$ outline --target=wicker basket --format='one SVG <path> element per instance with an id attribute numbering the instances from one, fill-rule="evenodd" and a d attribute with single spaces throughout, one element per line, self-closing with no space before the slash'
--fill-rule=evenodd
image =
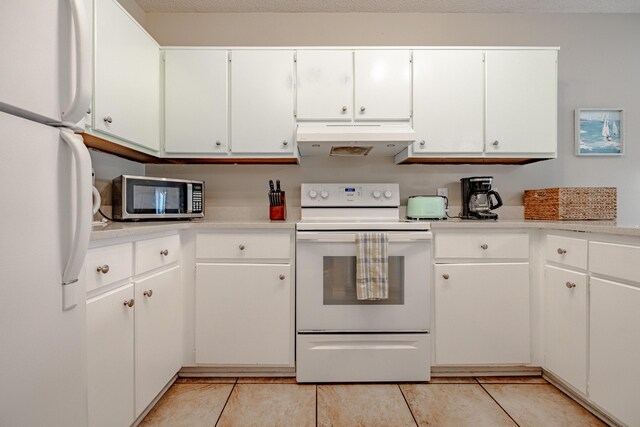
<path id="1" fill-rule="evenodd" d="M 615 220 L 617 215 L 617 191 L 615 187 L 565 187 L 563 188 L 553 188 L 534 190 L 525 190 L 524 195 L 524 219 L 529 220 Z"/>

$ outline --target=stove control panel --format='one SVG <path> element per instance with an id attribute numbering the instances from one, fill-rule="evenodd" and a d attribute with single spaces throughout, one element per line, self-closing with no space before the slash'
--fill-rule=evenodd
<path id="1" fill-rule="evenodd" d="M 380 184 L 363 183 L 359 184 L 301 184 L 301 207 L 308 207 L 399 207 L 400 203 L 399 190 L 399 185 L 394 183 Z"/>

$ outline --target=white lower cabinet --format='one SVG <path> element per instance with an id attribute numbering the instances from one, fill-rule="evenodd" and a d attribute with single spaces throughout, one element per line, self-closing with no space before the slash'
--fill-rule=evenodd
<path id="1" fill-rule="evenodd" d="M 290 264 L 240 264 L 196 263 L 196 363 L 201 364 L 246 365 L 292 365 L 293 332 L 291 318 L 292 288 Z"/>
<path id="2" fill-rule="evenodd" d="M 525 364 L 530 362 L 529 276 L 529 263 L 461 263 L 459 264 L 435 264 L 435 332 L 435 365 Z"/>
<path id="3" fill-rule="evenodd" d="M 135 347 L 136 417 L 141 414 L 158 393 L 171 379 L 182 366 L 181 327 L 182 300 L 180 286 L 180 266 L 174 267 L 135 282 Z"/>
<path id="4" fill-rule="evenodd" d="M 546 368 L 583 394 L 587 394 L 587 338 L 588 334 L 587 325 L 588 308 L 587 301 L 587 274 L 550 266 L 546 266 L 545 271 L 545 362 Z"/>
<path id="5" fill-rule="evenodd" d="M 590 364 L 589 398 L 595 403 L 629 426 L 640 426 L 640 366 L 638 359 L 640 352 L 640 288 L 612 281 L 592 277 L 590 281 L 590 344 L 589 348 Z"/>
<path id="6" fill-rule="evenodd" d="M 87 300 L 87 341 L 89 426 L 94 427 L 122 427 L 131 425 L 134 420 L 134 308 L 126 304 L 134 298 L 134 284 L 128 284 L 117 289 Z"/>

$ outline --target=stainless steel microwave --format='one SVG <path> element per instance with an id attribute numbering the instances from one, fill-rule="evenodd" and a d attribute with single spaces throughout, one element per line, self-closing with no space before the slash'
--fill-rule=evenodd
<path id="1" fill-rule="evenodd" d="M 187 180 L 126 175 L 122 175 L 112 180 L 113 218 L 121 220 L 185 219 L 198 218 L 204 217 L 204 182 Z"/>

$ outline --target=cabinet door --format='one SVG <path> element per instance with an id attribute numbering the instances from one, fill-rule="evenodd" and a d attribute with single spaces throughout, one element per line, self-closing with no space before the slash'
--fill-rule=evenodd
<path id="1" fill-rule="evenodd" d="M 640 288 L 610 281 L 591 278 L 590 283 L 590 366 L 589 395 L 590 399 L 624 423 L 630 426 L 640 425 L 640 407 L 638 400 L 640 389 L 640 365 L 637 358 L 640 353 Z"/>
<path id="2" fill-rule="evenodd" d="M 198 263 L 196 275 L 196 362 L 200 364 L 253 365 L 292 365 L 293 329 L 291 301 L 290 264 L 275 265 L 259 264 L 216 264 Z"/>
<path id="3" fill-rule="evenodd" d="M 555 267 L 547 266 L 545 270 L 545 347 L 546 351 L 545 360 L 545 367 L 581 392 L 586 394 L 587 390 L 587 275 Z"/>
<path id="4" fill-rule="evenodd" d="M 355 120 L 409 120 L 411 116 L 411 50 L 357 50 L 355 54 Z"/>
<path id="5" fill-rule="evenodd" d="M 95 34 L 94 119 L 93 128 L 155 151 L 159 150 L 160 119 L 159 114 L 159 83 L 160 65 L 159 46 L 115 0 L 101 0 L 95 2 L 96 15 Z"/>
<path id="6" fill-rule="evenodd" d="M 466 51 L 462 50 L 422 50 L 413 52 L 413 127 L 416 133 L 416 141 L 413 145 L 413 153 L 482 153 L 484 145 L 484 52 L 477 50 Z"/>
<path id="7" fill-rule="evenodd" d="M 142 412 L 178 371 L 182 365 L 181 318 L 181 306 L 180 267 L 176 266 L 160 273 L 151 276 L 135 283 L 136 306 L 135 327 L 136 417 Z"/>
<path id="8" fill-rule="evenodd" d="M 521 51 L 499 50 L 486 52 L 486 154 L 519 153 L 555 153 L 557 146 L 557 51 L 525 50 Z"/>
<path id="9" fill-rule="evenodd" d="M 103 426 L 107 427 L 130 426 L 134 420 L 134 307 L 130 307 L 124 303 L 134 298 L 133 283 L 98 296 L 87 301 L 87 345 L 89 426 L 94 427 Z"/>
<path id="10" fill-rule="evenodd" d="M 289 50 L 268 51 L 243 50 L 231 52 L 231 145 L 233 153 L 278 154 L 290 154 L 294 152 L 294 52 Z"/>
<path id="11" fill-rule="evenodd" d="M 521 364 L 530 362 L 529 293 L 529 263 L 488 263 L 484 264 L 435 264 L 435 340 L 436 364 L 443 365 L 469 364 L 473 365 L 496 364 Z"/>
<path id="12" fill-rule="evenodd" d="M 298 50 L 297 55 L 297 120 L 350 120 L 353 115 L 353 51 L 347 50 Z"/>
<path id="13" fill-rule="evenodd" d="M 165 84 L 165 153 L 193 153 L 226 154 L 228 138 L 228 54 L 226 50 L 197 49 L 187 49 L 183 50 L 164 50 Z"/>

